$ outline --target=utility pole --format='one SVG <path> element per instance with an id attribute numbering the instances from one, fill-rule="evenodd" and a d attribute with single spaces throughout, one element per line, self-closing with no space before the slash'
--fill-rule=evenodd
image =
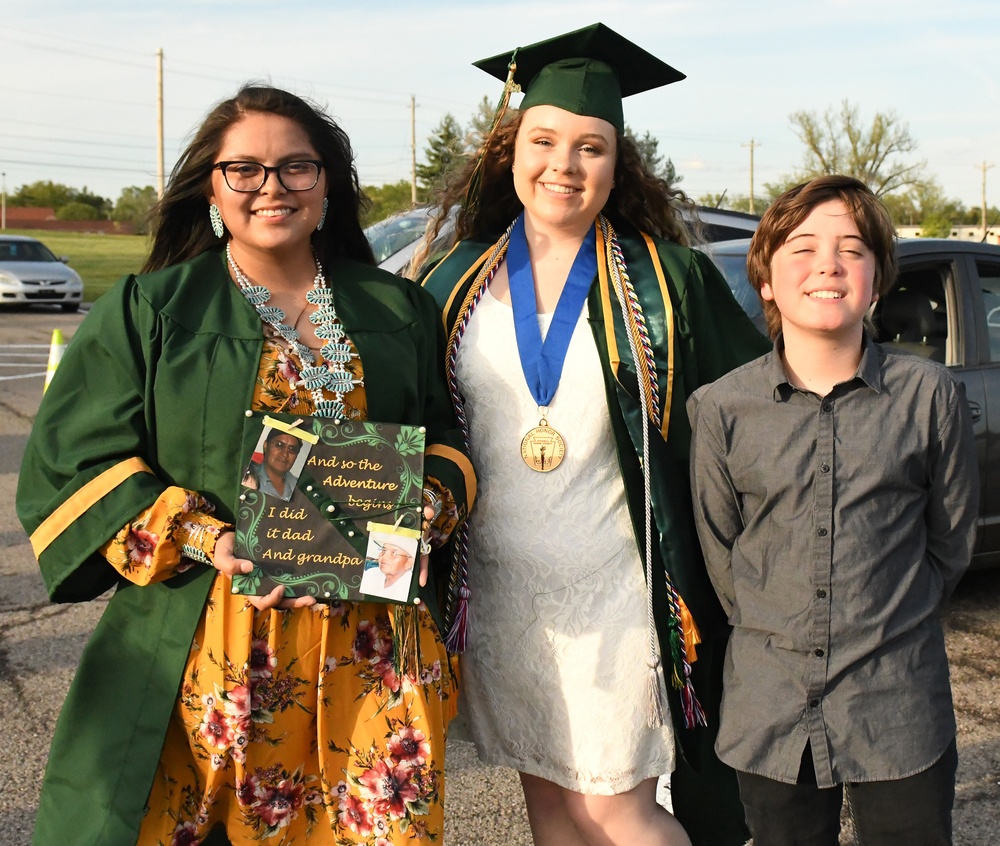
<path id="1" fill-rule="evenodd" d="M 982 231 L 981 241 L 985 243 L 987 236 L 987 211 L 986 188 L 986 172 L 994 166 L 988 163 L 984 160 L 981 165 L 982 175 L 981 227 Z"/>
<path id="2" fill-rule="evenodd" d="M 158 197 L 163 197 L 165 182 L 164 151 L 163 93 L 163 49 L 159 48 L 157 52 L 157 143 L 158 169 Z"/>
<path id="3" fill-rule="evenodd" d="M 417 203 L 416 159 L 416 144 L 415 121 L 415 96 L 411 94 L 411 205 L 415 207 Z"/>
<path id="4" fill-rule="evenodd" d="M 750 181 L 749 204 L 749 210 L 750 214 L 755 214 L 754 187 L 754 151 L 756 146 L 762 146 L 752 138 L 748 144 L 742 144 L 743 147 L 749 147 L 750 153 L 750 164 L 749 177 Z"/>
<path id="5" fill-rule="evenodd" d="M 0 185 L 0 230 L 6 230 L 6 173 L 2 172 L 0 175 L 0 181 L 2 181 L 2 185 Z"/>

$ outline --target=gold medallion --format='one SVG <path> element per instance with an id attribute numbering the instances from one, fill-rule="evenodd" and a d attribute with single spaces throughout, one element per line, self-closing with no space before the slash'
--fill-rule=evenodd
<path id="1" fill-rule="evenodd" d="M 542 418 L 537 426 L 528 431 L 523 438 L 521 444 L 521 452 L 522 458 L 529 468 L 539 472 L 548 472 L 556 468 L 561 462 L 565 454 L 565 443 L 561 435 L 555 430 L 549 426 L 546 419 Z"/>

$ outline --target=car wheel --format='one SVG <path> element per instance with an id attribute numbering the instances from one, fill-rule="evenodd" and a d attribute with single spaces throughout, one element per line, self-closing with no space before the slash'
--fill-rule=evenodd
<path id="1" fill-rule="evenodd" d="M 70 303 L 64 303 L 60 304 L 62 311 L 70 313 L 77 312 L 80 307 L 80 303 L 76 302 Z"/>

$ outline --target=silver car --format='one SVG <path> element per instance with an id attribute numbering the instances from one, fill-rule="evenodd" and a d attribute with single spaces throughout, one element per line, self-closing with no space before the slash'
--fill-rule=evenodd
<path id="1" fill-rule="evenodd" d="M 366 228 L 365 233 L 373 248 L 376 260 L 382 268 L 398 274 L 405 273 L 429 222 L 435 212 L 434 208 L 425 206 L 397 213 Z M 707 243 L 751 236 L 755 230 L 760 218 L 745 213 L 699 206 L 696 211 L 702 240 Z M 438 248 L 450 246 L 457 208 L 453 208 L 451 220 L 445 222 L 431 253 Z"/>
<path id="2" fill-rule="evenodd" d="M 83 286 L 80 276 L 66 264 L 66 257 L 58 258 L 39 241 L 25 236 L 3 235 L 0 239 L 0 306 L 22 306 L 34 304 L 59 304 L 64 311 L 76 312 L 82 304 Z"/>

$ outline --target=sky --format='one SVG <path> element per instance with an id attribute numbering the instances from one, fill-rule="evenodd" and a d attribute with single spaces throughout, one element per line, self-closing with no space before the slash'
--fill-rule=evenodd
<path id="1" fill-rule="evenodd" d="M 296 3 L 253 0 L 0 0 L 0 169 L 8 193 L 37 180 L 51 180 L 116 199 L 124 186 L 157 184 L 157 50 L 163 50 L 165 160 L 167 173 L 206 112 L 248 80 L 264 80 L 320 102 L 352 138 L 362 184 L 379 185 L 410 178 L 412 97 L 418 162 L 423 160 L 426 139 L 449 112 L 465 127 L 484 96 L 495 103 L 502 85 L 470 64 L 481 58 L 601 21 L 688 75 L 684 81 L 625 100 L 625 121 L 639 135 L 650 132 L 682 178 L 679 186 L 695 199 L 707 194 L 748 195 L 751 188 L 751 151 L 755 194 L 797 170 L 805 153 L 789 119 L 797 110 L 822 114 L 848 100 L 868 123 L 879 112 L 895 112 L 919 144 L 912 161 L 923 160 L 946 194 L 974 208 L 981 204 L 984 163 L 988 204 L 1000 206 L 1000 148 L 1000 74 L 993 59 L 1000 39 L 1000 2 L 979 0 L 954 4 L 933 0 L 676 0 L 540 0 L 482 3 L 477 0 L 300 0 Z"/>

